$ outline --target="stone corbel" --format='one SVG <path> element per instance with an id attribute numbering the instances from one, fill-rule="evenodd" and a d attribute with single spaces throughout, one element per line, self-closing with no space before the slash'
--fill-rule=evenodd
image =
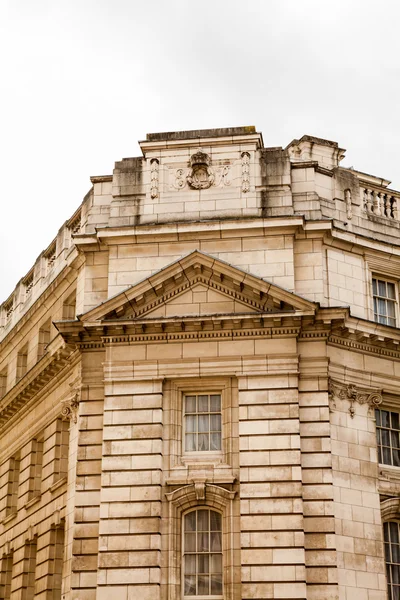
<path id="1" fill-rule="evenodd" d="M 380 506 L 381 508 L 381 514 L 383 522 L 393 520 L 398 520 L 400 515 L 400 497 L 393 497 L 395 498 L 390 498 L 381 502 Z"/>
<path id="2" fill-rule="evenodd" d="M 340 382 L 335 382 L 330 379 L 329 382 L 329 389 L 330 403 L 332 408 L 336 408 L 336 399 L 345 400 L 349 400 L 350 403 L 349 412 L 352 419 L 355 413 L 354 403 L 357 403 L 361 405 L 368 404 L 370 410 L 380 406 L 382 402 L 382 390 L 377 389 L 373 390 L 359 387 L 353 384 L 347 384 Z"/>
<path id="3" fill-rule="evenodd" d="M 61 418 L 65 421 L 70 421 L 74 423 L 77 423 L 78 410 L 80 398 L 80 388 L 73 388 L 69 397 L 62 401 Z"/>

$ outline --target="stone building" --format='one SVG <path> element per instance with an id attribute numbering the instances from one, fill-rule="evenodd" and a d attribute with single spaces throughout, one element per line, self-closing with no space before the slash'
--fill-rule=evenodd
<path id="1" fill-rule="evenodd" d="M 252 599 L 379 600 L 399 598 L 400 459 L 399 454 L 400 370 L 399 291 L 400 269 L 400 193 L 389 188 L 390 181 L 339 165 L 345 153 L 337 143 L 305 135 L 284 147 L 264 147 L 262 136 L 252 126 L 227 129 L 150 134 L 140 145 L 144 156 L 117 161 L 112 175 L 91 177 L 92 187 L 78 209 L 1 306 L 0 405 L 0 598 L 9 600 L 248 600 Z"/>

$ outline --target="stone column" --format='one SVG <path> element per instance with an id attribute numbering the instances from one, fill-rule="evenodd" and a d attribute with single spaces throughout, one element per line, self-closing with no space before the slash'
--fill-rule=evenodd
<path id="1" fill-rule="evenodd" d="M 103 443 L 103 469 L 101 495 L 101 513 L 97 589 L 97 600 L 108 600 L 113 597 L 122 600 L 160 600 L 160 535 L 162 455 L 162 380 L 133 380 L 129 381 L 115 381 L 106 384 Z M 112 380 L 113 366 L 107 376 Z"/>
<path id="2" fill-rule="evenodd" d="M 337 564 L 333 499 L 331 444 L 330 419 L 328 393 L 328 360 L 325 356 L 325 343 L 312 342 L 302 344 L 302 357 L 299 364 L 299 388 L 301 455 L 303 491 L 307 595 L 307 600 L 338 600 L 337 572 Z"/>
<path id="3" fill-rule="evenodd" d="M 241 547 L 242 573 L 242 599 L 289 598 L 306 599 L 303 520 L 303 505 L 301 487 L 299 412 L 297 376 L 284 374 L 239 378 L 239 420 L 240 449 Z M 293 366 L 288 364 L 287 371 Z"/>
<path id="4" fill-rule="evenodd" d="M 72 404 L 71 422 L 77 418 L 77 459 L 75 487 L 75 497 L 72 551 L 71 600 L 96 600 L 98 541 L 99 527 L 100 494 L 102 459 L 102 432 L 103 422 L 104 376 L 103 371 L 104 351 L 93 351 L 82 354 L 82 385 L 80 396 L 79 409 Z M 69 556 L 69 540 L 67 536 L 67 561 Z M 79 412 L 78 417 L 74 416 L 75 410 Z M 71 510 L 67 504 L 67 513 Z"/>

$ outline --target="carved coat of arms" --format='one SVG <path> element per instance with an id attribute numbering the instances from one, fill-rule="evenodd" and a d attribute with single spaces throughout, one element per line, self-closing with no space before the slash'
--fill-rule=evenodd
<path id="1" fill-rule="evenodd" d="M 209 188 L 214 184 L 215 176 L 210 167 L 210 157 L 206 154 L 202 152 L 198 152 L 190 157 L 190 163 L 191 169 L 187 177 L 187 181 L 189 186 L 194 189 L 205 189 Z"/>

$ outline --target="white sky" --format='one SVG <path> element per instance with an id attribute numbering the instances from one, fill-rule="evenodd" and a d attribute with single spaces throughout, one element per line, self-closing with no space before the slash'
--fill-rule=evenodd
<path id="1" fill-rule="evenodd" d="M 0 168 L 1 172 L 0 271 L 0 301 L 4 300 L 33 264 L 38 254 L 49 244 L 64 221 L 71 216 L 90 187 L 90 175 L 111 174 L 115 160 L 141 154 L 137 142 L 150 132 L 248 125 L 255 125 L 263 134 L 265 146 L 286 146 L 292 139 L 308 134 L 334 140 L 348 151 L 342 164 L 393 180 L 392 187 L 400 188 L 399 158 L 400 106 L 400 3 L 396 0 L 207 0 L 197 2 L 183 0 L 0 0 Z"/>

